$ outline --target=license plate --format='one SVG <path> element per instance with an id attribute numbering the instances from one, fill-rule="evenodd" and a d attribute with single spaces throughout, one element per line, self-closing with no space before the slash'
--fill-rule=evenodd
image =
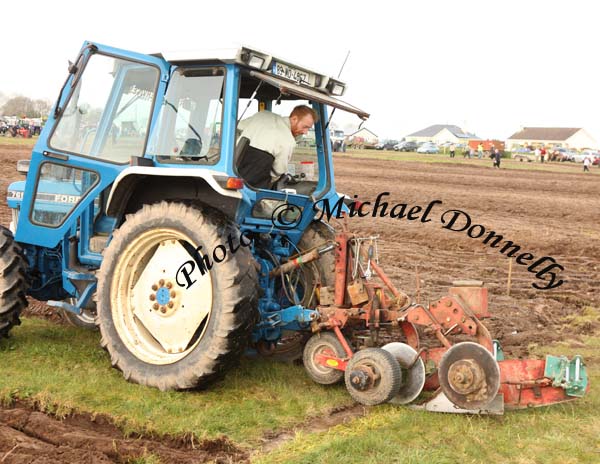
<path id="1" fill-rule="evenodd" d="M 298 83 L 307 85 L 314 86 L 314 76 L 310 73 L 290 66 L 282 63 L 274 62 L 272 71 L 275 75 L 294 81 Z"/>

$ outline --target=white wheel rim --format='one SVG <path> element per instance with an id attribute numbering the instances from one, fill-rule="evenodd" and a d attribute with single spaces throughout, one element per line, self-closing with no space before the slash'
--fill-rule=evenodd
<path id="1" fill-rule="evenodd" d="M 157 365 L 171 364 L 185 357 L 195 348 L 204 335 L 212 309 L 213 298 L 210 271 L 202 274 L 197 264 L 189 275 L 193 285 L 184 288 L 176 282 L 177 272 L 184 263 L 194 259 L 180 242 L 185 242 L 196 250 L 197 245 L 186 235 L 174 229 L 154 229 L 143 233 L 129 243 L 119 258 L 112 277 L 110 291 L 112 316 L 117 333 L 130 352 L 142 361 Z M 179 278 L 180 284 L 186 284 L 185 279 Z"/>

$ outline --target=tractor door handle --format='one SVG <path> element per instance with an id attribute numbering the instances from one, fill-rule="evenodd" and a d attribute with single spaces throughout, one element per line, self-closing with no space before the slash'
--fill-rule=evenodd
<path id="1" fill-rule="evenodd" d="M 67 155 L 52 153 L 44 150 L 43 155 L 50 158 L 58 159 L 64 161 L 68 161 L 69 159 L 69 157 Z"/>

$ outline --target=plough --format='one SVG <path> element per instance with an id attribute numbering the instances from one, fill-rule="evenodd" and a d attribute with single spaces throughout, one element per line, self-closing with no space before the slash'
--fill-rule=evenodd
<path id="1" fill-rule="evenodd" d="M 388 402 L 399 404 L 413 403 L 424 390 L 434 392 L 428 399 L 413 406 L 429 411 L 468 413 L 502 414 L 504 410 L 543 406 L 573 400 L 583 396 L 589 387 L 585 366 L 580 355 L 570 360 L 564 357 L 547 356 L 545 360 L 505 359 L 499 342 L 493 339 L 482 320 L 490 317 L 487 288 L 479 281 L 455 281 L 446 295 L 426 305 L 412 302 L 405 292 L 396 289 L 377 261 L 376 237 L 358 238 L 350 233 L 345 219 L 341 232 L 335 236 L 335 288 L 320 287 L 318 312 L 321 316 L 310 325 L 314 334 L 307 342 L 303 354 L 305 368 L 311 378 L 319 384 L 331 384 L 344 380 L 349 393 L 359 404 L 372 405 Z M 314 252 L 312 257 L 307 254 L 296 261 L 305 263 L 319 256 Z M 420 332 L 429 332 L 434 340 L 421 341 Z"/>

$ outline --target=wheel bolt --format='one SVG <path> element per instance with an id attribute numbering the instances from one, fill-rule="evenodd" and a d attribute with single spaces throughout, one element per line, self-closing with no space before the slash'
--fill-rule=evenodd
<path id="1" fill-rule="evenodd" d="M 154 301 L 156 298 L 155 294 L 150 294 L 149 299 L 152 301 Z"/>
<path id="2" fill-rule="evenodd" d="M 170 295 L 173 299 L 176 295 L 176 292 L 175 291 L 171 291 L 170 294 Z"/>
<path id="3" fill-rule="evenodd" d="M 164 279 L 160 279 L 159 281 L 159 285 L 162 286 L 164 285 Z"/>
<path id="4" fill-rule="evenodd" d="M 167 282 L 166 285 L 167 289 L 171 289 L 172 288 L 172 284 L 171 282 Z"/>
<path id="5" fill-rule="evenodd" d="M 157 291 L 158 290 L 158 286 L 155 284 L 153 284 L 151 288 L 152 288 L 153 291 Z"/>
<path id="6" fill-rule="evenodd" d="M 168 304 L 169 309 L 170 308 L 173 308 L 174 304 L 171 300 Z"/>
<path id="7" fill-rule="evenodd" d="M 153 309 L 156 310 L 160 309 L 159 308 L 159 304 L 158 303 L 154 303 L 153 305 Z"/>
<path id="8" fill-rule="evenodd" d="M 160 308 L 160 312 L 164 314 L 165 314 L 167 310 L 166 307 L 163 306 Z"/>

